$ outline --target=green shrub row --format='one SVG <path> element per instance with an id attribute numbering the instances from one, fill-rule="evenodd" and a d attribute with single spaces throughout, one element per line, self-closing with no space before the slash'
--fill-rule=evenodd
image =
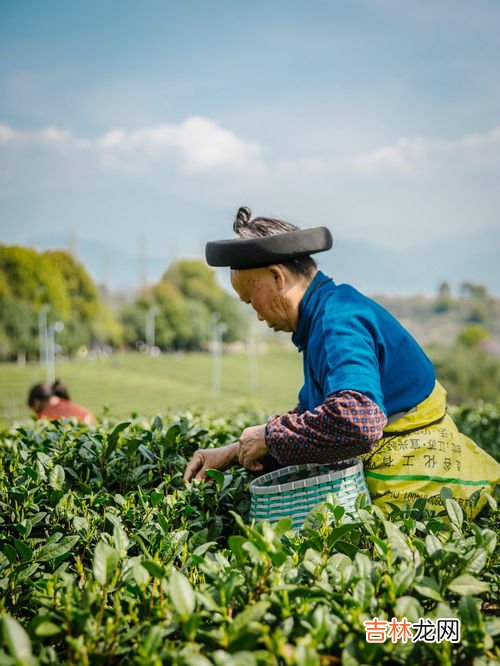
<path id="1" fill-rule="evenodd" d="M 500 459 L 500 401 L 495 404 L 481 402 L 474 407 L 468 406 L 451 407 L 450 412 L 460 431 L 468 436 L 484 449 L 497 460 Z"/>
<path id="2" fill-rule="evenodd" d="M 495 641 L 500 634 L 497 617 L 500 577 L 497 543 L 498 513 L 495 500 L 477 522 L 468 522 L 447 488 L 442 491 L 443 511 L 432 516 L 421 501 L 388 517 L 359 498 L 356 521 L 332 500 L 311 514 L 303 531 L 293 532 L 287 519 L 275 525 L 248 525 L 248 476 L 241 468 L 228 473 L 212 472 L 211 483 L 183 484 L 182 474 L 187 460 L 197 447 L 218 446 L 231 441 L 254 418 L 250 415 L 224 419 L 188 414 L 162 421 L 103 424 L 95 430 L 66 423 L 43 424 L 6 431 L 1 435 L 0 474 L 0 603 L 2 616 L 0 664 L 172 664 L 190 666 L 257 666 L 272 665 L 323 666 L 331 664 L 489 664 L 500 656 Z M 461 641 L 367 643 L 364 622 L 376 617 L 381 620 L 455 618 L 461 621 Z"/>

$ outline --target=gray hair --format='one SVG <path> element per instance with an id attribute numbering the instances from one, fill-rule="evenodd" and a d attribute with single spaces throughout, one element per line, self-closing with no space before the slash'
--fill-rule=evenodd
<path id="1" fill-rule="evenodd" d="M 280 219 L 263 217 L 259 217 L 251 218 L 251 210 L 247 207 L 240 207 L 237 212 L 233 225 L 233 230 L 241 239 L 248 239 L 268 236 L 283 233 L 300 230 L 300 228 L 294 224 Z M 285 261 L 281 264 L 285 266 L 293 273 L 307 278 L 311 278 L 317 269 L 317 265 L 314 259 L 309 256 L 305 256 Z"/>

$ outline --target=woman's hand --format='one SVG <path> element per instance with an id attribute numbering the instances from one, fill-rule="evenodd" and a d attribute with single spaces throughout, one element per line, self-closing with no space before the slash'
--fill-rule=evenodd
<path id="1" fill-rule="evenodd" d="M 241 434 L 239 441 L 238 457 L 239 463 L 250 471 L 254 472 L 263 471 L 263 465 L 257 461 L 265 456 L 268 452 L 265 440 L 265 434 L 266 424 L 246 428 Z"/>
<path id="2" fill-rule="evenodd" d="M 225 446 L 212 449 L 200 449 L 196 451 L 187 466 L 184 475 L 184 481 L 207 479 L 206 470 L 213 469 L 224 471 L 230 467 L 238 461 L 238 443 L 233 443 Z"/>

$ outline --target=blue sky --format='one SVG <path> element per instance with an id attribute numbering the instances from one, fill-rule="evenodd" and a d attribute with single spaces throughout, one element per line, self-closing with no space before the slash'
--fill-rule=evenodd
<path id="1" fill-rule="evenodd" d="M 328 225 L 336 237 L 399 251 L 427 242 L 435 244 L 476 234 L 498 240 L 500 214 L 500 4 L 497 0 L 472 2 L 459 0 L 306 0 L 152 2 L 109 1 L 1 1 L 0 6 L 0 242 L 36 243 L 44 235 L 97 240 L 132 254 L 142 238 L 148 253 L 157 256 L 202 255 L 206 239 L 229 236 L 233 214 L 239 205 L 248 204 L 256 214 L 283 216 L 303 226 Z"/>

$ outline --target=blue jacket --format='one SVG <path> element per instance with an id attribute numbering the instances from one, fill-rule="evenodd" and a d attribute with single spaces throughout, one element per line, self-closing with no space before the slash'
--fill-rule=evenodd
<path id="1" fill-rule="evenodd" d="M 431 393 L 435 383 L 435 371 L 432 363 L 414 339 L 390 313 L 374 301 L 347 284 L 336 284 L 319 270 L 306 292 L 300 305 L 298 325 L 291 339 L 303 354 L 304 384 L 299 394 L 300 409 L 312 411 L 330 395 L 341 390 L 348 389 L 358 391 L 373 400 L 388 416 L 414 407 Z"/>

